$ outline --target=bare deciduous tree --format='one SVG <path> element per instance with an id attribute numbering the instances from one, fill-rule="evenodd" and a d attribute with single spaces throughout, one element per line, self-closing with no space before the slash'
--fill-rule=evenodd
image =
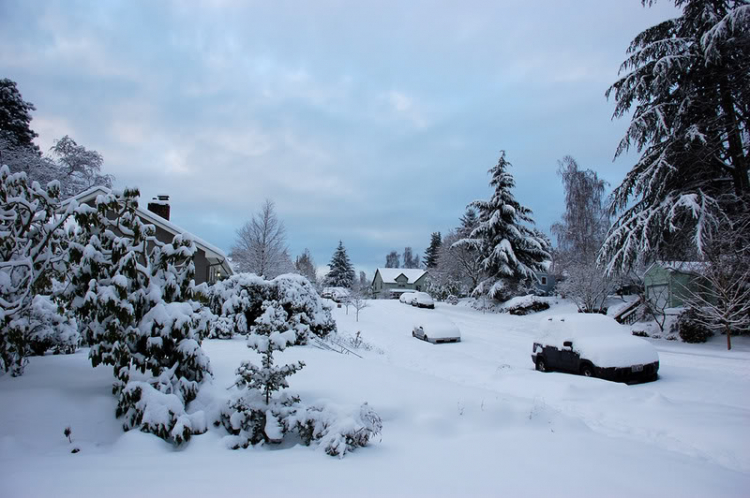
<path id="1" fill-rule="evenodd" d="M 750 331 L 750 242 L 750 216 L 747 211 L 748 202 L 737 201 L 736 205 L 745 213 L 738 216 L 739 221 L 733 224 L 727 222 L 716 233 L 712 234 L 705 255 L 702 279 L 699 279 L 697 289 L 690 291 L 689 306 L 697 311 L 696 321 L 714 331 L 726 333 L 727 339 L 727 350 L 731 349 L 731 333 L 741 333 Z"/>
<path id="2" fill-rule="evenodd" d="M 263 205 L 260 212 L 253 215 L 252 219 L 237 231 L 237 238 L 230 252 L 230 256 L 241 272 L 251 272 L 268 279 L 273 278 L 288 271 L 291 264 L 286 245 L 286 232 L 283 222 L 279 220 L 275 212 L 273 201 L 267 199 Z"/>

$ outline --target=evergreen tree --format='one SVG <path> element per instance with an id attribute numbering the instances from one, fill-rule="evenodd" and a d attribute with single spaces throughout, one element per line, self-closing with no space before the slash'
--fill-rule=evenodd
<path id="1" fill-rule="evenodd" d="M 352 288 L 355 278 L 355 272 L 344 247 L 341 240 L 333 255 L 330 264 L 330 270 L 325 279 L 327 286 L 337 287 Z"/>
<path id="2" fill-rule="evenodd" d="M 297 272 L 308 279 L 313 284 L 317 284 L 317 272 L 315 264 L 309 249 L 305 248 L 302 254 L 296 258 L 294 265 Z"/>
<path id="3" fill-rule="evenodd" d="M 86 338 L 91 347 L 89 355 L 94 366 L 101 364 L 112 366 L 116 380 L 112 392 L 119 396 L 117 416 L 124 416 L 124 429 L 139 428 L 175 443 L 185 442 L 192 434 L 205 431 L 203 424 L 193 422 L 184 411 L 184 406 L 195 398 L 200 385 L 211 373 L 208 359 L 201 346 L 213 315 L 199 303 L 195 285 L 193 257 L 197 247 L 189 236 L 177 235 L 171 244 L 163 244 L 155 238 L 155 226 L 143 224 L 137 213 L 138 190 L 126 190 L 98 197 L 94 207 L 83 205 L 76 212 L 77 229 L 70 242 L 68 283 L 62 295 L 86 326 Z"/>
<path id="4" fill-rule="evenodd" d="M 507 170 L 511 165 L 505 158 L 505 152 L 501 151 L 498 164 L 488 171 L 492 176 L 490 184 L 496 190 L 488 201 L 477 200 L 469 205 L 478 210 L 478 225 L 472 230 L 472 234 L 453 245 L 475 247 L 482 255 L 482 267 L 488 276 L 474 291 L 499 300 L 511 298 L 519 283 L 535 278 L 535 272 L 544 270 L 544 262 L 550 259 L 548 242 L 525 224 L 534 224 L 531 210 L 517 202 L 511 191 L 515 185 L 513 177 Z"/>
<path id="5" fill-rule="evenodd" d="M 425 253 L 425 258 L 424 263 L 427 269 L 434 268 L 437 266 L 440 249 L 442 243 L 441 232 L 433 232 L 431 236 L 431 240 L 428 248 Z"/>
<path id="6" fill-rule="evenodd" d="M 397 251 L 391 251 L 386 257 L 385 268 L 400 268 L 400 256 Z"/>
<path id="7" fill-rule="evenodd" d="M 614 192 L 612 209 L 619 217 L 611 228 L 599 257 L 609 272 L 622 272 L 643 257 L 662 257 L 691 248 L 700 256 L 709 237 L 724 223 L 733 221 L 737 214 L 736 209 L 750 193 L 748 170 L 750 163 L 750 6 L 747 0 L 675 0 L 675 5 L 683 9 L 681 16 L 661 23 L 642 32 L 629 45 L 627 58 L 619 71 L 626 74 L 609 88 L 607 96 L 613 95 L 616 102 L 614 118 L 632 114 L 631 123 L 616 152 L 615 158 L 633 146 L 641 153 L 639 160 Z M 652 5 L 655 0 L 643 0 L 644 5 Z"/>
<path id="8" fill-rule="evenodd" d="M 3 77 L 0 81 L 0 139 L 4 140 L 9 148 L 31 149 L 40 156 L 39 148 L 32 141 L 39 135 L 29 128 L 32 118 L 30 112 L 36 110 L 33 104 L 23 100 L 21 93 L 18 91 L 16 82 Z"/>
<path id="9" fill-rule="evenodd" d="M 472 206 L 468 206 L 466 212 L 460 219 L 461 226 L 459 227 L 459 231 L 466 234 L 468 236 L 476 227 L 478 223 L 478 218 L 476 210 Z"/>

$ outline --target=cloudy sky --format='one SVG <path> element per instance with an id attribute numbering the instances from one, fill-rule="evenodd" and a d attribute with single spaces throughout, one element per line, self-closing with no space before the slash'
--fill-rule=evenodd
<path id="1" fill-rule="evenodd" d="M 432 232 L 453 229 L 470 200 L 490 197 L 487 170 L 495 165 L 502 148 L 513 165 L 517 200 L 533 209 L 538 227 L 547 232 L 563 210 L 563 190 L 556 173 L 557 161 L 569 154 L 616 186 L 635 160 L 634 155 L 611 161 L 627 121 L 610 121 L 614 105 L 603 94 L 615 79 L 629 41 L 645 28 L 676 14 L 668 0 L 648 9 L 639 0 L 371 1 L 249 1 L 215 0 L 148 1 L 0 0 L 0 76 L 15 80 L 24 98 L 37 106 L 32 125 L 45 149 L 65 134 L 105 156 L 105 172 L 115 174 L 117 187 L 138 186 L 145 199 L 164 192 L 172 196 L 172 221 L 228 252 L 238 229 L 270 197 L 286 225 L 292 257 L 308 247 L 319 265 L 326 265 L 340 238 L 356 266 L 370 273 L 384 263 L 387 252 L 409 246 L 423 253 Z"/>

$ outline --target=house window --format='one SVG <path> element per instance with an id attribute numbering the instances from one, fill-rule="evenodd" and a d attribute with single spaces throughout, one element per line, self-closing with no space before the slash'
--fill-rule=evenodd
<path id="1" fill-rule="evenodd" d="M 421 291 L 421 285 L 417 285 L 416 288 L 417 291 Z"/>
<path id="2" fill-rule="evenodd" d="M 546 276 L 542 276 L 541 279 L 541 284 L 546 286 L 547 284 L 547 278 Z"/>

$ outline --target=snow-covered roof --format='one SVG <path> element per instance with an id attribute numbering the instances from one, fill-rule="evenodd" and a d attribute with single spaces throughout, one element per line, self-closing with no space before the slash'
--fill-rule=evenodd
<path id="1" fill-rule="evenodd" d="M 137 215 L 146 222 L 161 228 L 174 235 L 183 234 L 189 234 L 197 247 L 205 253 L 207 258 L 218 260 L 222 263 L 222 268 L 226 271 L 227 275 L 232 275 L 234 272 L 229 264 L 227 256 L 222 250 L 176 225 L 153 212 L 139 206 L 137 209 Z M 67 204 L 74 199 L 80 204 L 88 202 L 95 199 L 100 195 L 106 195 L 111 193 L 111 189 L 101 186 L 95 186 L 71 198 L 64 201 L 63 204 Z"/>
<path id="2" fill-rule="evenodd" d="M 671 271 L 677 271 L 682 273 L 703 274 L 706 268 L 706 263 L 697 261 L 656 261 L 649 269 L 655 265 L 657 265 Z"/>
<path id="3" fill-rule="evenodd" d="M 398 282 L 396 280 L 400 275 L 404 275 L 407 279 L 407 283 L 413 283 L 427 273 L 425 270 L 419 269 L 410 269 L 388 268 L 379 268 L 375 271 L 379 272 L 384 283 L 394 284 Z"/>

